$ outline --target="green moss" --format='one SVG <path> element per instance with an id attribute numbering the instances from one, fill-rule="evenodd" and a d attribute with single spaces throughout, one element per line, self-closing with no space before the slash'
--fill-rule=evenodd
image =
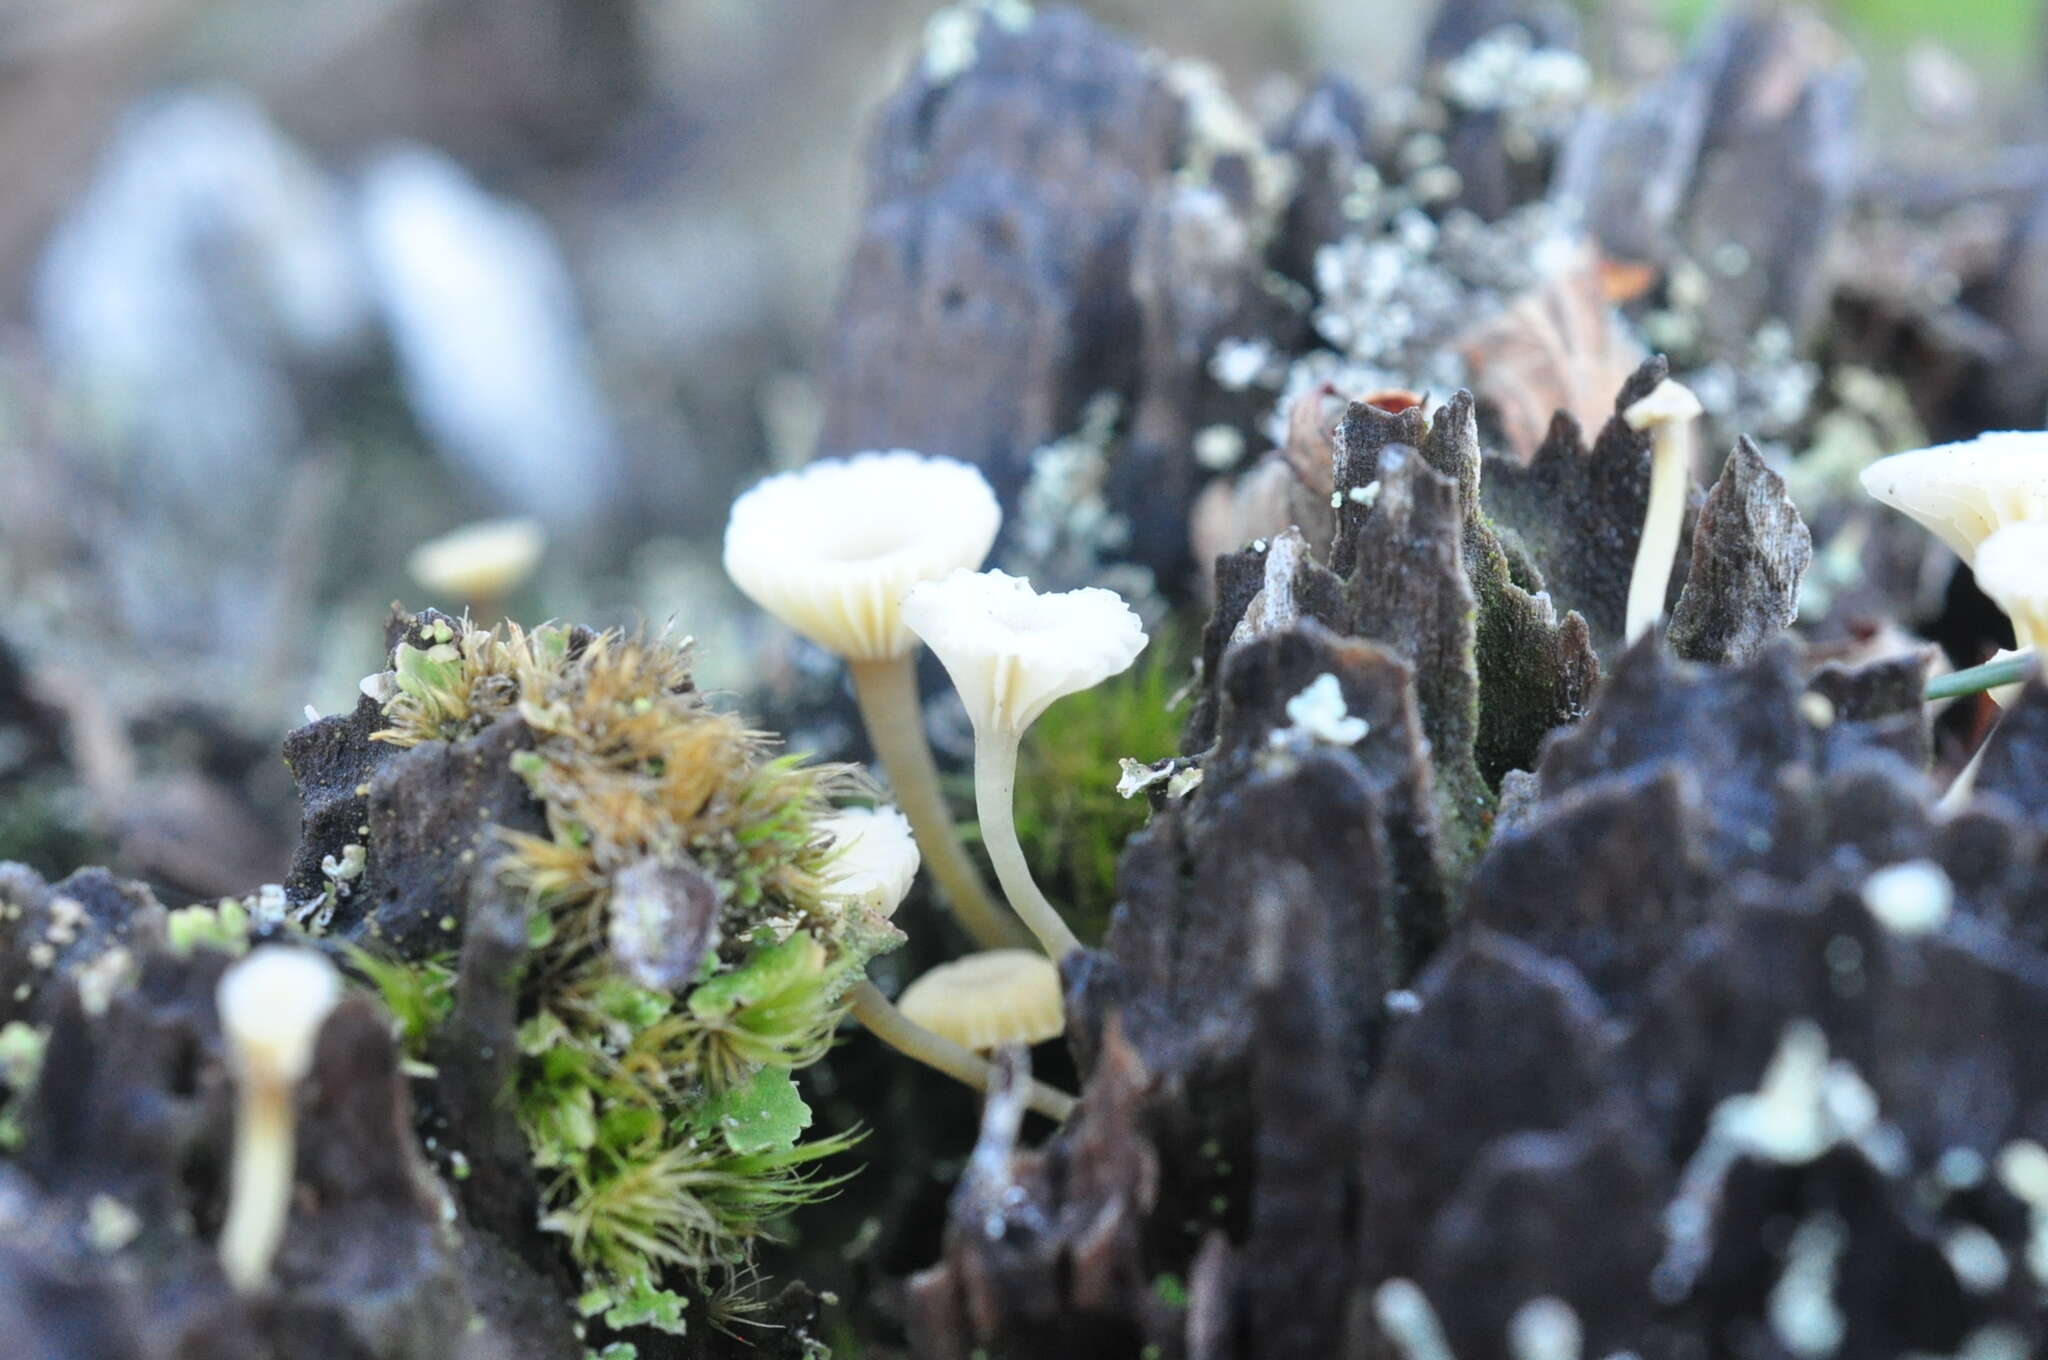
<path id="1" fill-rule="evenodd" d="M 743 1310 L 753 1246 L 793 1207 L 830 1190 L 814 1165 L 852 1145 L 847 1135 L 804 1141 L 812 1119 L 790 1076 L 825 1053 L 842 1013 L 841 994 L 872 954 L 901 940 L 885 922 L 824 893 L 820 873 L 831 853 L 814 824 L 839 795 L 864 790 L 851 771 L 772 753 L 768 738 L 707 704 L 691 680 L 687 645 L 656 638 L 441 626 L 425 647 L 399 646 L 383 741 L 403 746 L 466 738 L 515 713 L 534 738 L 509 764 L 546 812 L 544 834 L 504 832 L 503 882 L 532 902 L 531 948 L 512 1103 L 544 1185 L 540 1216 L 584 1272 L 583 1311 L 615 1330 L 684 1331 L 684 1298 L 704 1296 L 708 1321 Z M 655 988 L 614 959 L 609 911 L 614 875 L 649 862 L 689 868 L 718 902 L 716 942 L 687 984 Z M 454 974 L 447 960 L 362 960 L 413 1052 L 423 1052 L 452 1002 Z"/>

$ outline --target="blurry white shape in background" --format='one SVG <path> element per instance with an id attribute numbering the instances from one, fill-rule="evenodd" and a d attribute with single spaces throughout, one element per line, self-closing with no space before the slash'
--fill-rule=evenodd
<path id="1" fill-rule="evenodd" d="M 593 521 L 615 491 L 622 471 L 566 266 L 541 221 L 526 208 L 490 197 L 455 162 L 427 148 L 407 147 L 384 154 L 364 175 L 360 203 L 360 236 L 372 287 L 384 315 L 407 393 L 422 427 L 448 457 L 516 509 L 568 529 Z"/>
<path id="2" fill-rule="evenodd" d="M 92 181 L 53 230 L 31 286 L 35 321 L 54 383 L 81 424 L 73 449 L 102 463 L 102 483 L 118 496 L 99 546 L 123 615 L 142 637 L 207 637 L 252 606 L 274 564 L 258 527 L 276 512 L 280 474 L 300 446 L 304 431 L 293 377 L 347 364 L 366 351 L 368 309 L 341 195 L 329 179 L 274 128 L 254 101 L 229 91 L 168 94 L 140 104 L 124 118 Z M 193 561 L 209 564 L 203 577 L 183 569 Z"/>

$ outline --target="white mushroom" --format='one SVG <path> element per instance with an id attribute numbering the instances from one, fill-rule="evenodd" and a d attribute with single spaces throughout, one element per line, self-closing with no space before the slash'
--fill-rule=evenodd
<path id="1" fill-rule="evenodd" d="M 838 809 L 818 819 L 816 826 L 831 837 L 834 856 L 824 872 L 826 896 L 862 906 L 886 919 L 891 917 L 911 887 L 920 863 L 918 848 L 906 817 L 892 807 Z"/>
<path id="2" fill-rule="evenodd" d="M 1011 904 L 1055 959 L 1079 947 L 1078 941 L 1035 884 L 1018 842 L 1013 814 L 1016 761 L 1022 733 L 1057 699 L 1086 689 L 1128 668 L 1148 641 L 1139 618 L 1116 593 L 1095 588 L 1040 596 L 1027 581 L 998 572 L 961 572 L 915 588 L 904 598 L 903 619 L 939 656 L 958 690 L 974 726 L 977 812 L 983 839 Z"/>
<path id="3" fill-rule="evenodd" d="M 735 584 L 769 614 L 848 662 L 867 734 L 942 893 L 974 940 L 990 948 L 1013 942 L 1015 924 L 1002 914 L 963 845 L 946 807 L 923 722 L 914 669 L 916 641 L 901 619 L 901 600 L 912 586 L 982 563 L 1002 521 L 1000 506 L 983 476 L 967 463 L 900 450 L 822 461 L 762 481 L 733 504 L 724 540 L 724 566 Z"/>
<path id="4" fill-rule="evenodd" d="M 1691 479 L 1693 423 L 1703 412 L 1696 395 L 1682 384 L 1668 378 L 1622 413 L 1624 421 L 1637 431 L 1650 431 L 1652 446 L 1651 478 L 1643 528 L 1631 577 L 1625 612 L 1625 640 L 1632 642 L 1654 626 L 1661 616 L 1682 528 L 1687 491 Z"/>
<path id="5" fill-rule="evenodd" d="M 322 955 L 306 949 L 269 945 L 256 949 L 225 972 L 216 990 L 216 1002 L 236 1081 L 237 1111 L 228 1214 L 217 1244 L 223 1269 L 234 1288 L 248 1292 L 264 1286 L 285 1225 L 292 1193 L 295 1154 L 294 1091 L 310 1067 L 320 1028 L 341 997 L 340 975 Z"/>
<path id="6" fill-rule="evenodd" d="M 407 559 L 407 571 L 426 591 L 445 600 L 459 601 L 479 615 L 491 612 L 532 573 L 545 549 L 546 535 L 539 521 L 529 518 L 512 518 L 471 523 L 417 546 Z"/>
<path id="7" fill-rule="evenodd" d="M 1860 474 L 1864 490 L 1876 499 L 1914 518 L 1973 567 L 1982 544 L 2002 527 L 2022 521 L 2048 519 L 2048 433 L 2009 431 L 1985 433 L 1971 440 L 1890 455 L 1871 464 Z"/>

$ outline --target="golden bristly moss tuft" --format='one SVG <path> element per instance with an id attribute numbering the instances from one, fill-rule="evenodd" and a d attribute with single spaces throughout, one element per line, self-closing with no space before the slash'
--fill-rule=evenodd
<path id="1" fill-rule="evenodd" d="M 751 1245 L 779 1214 L 828 1187 L 804 1168 L 847 1145 L 840 1139 L 802 1141 L 810 1117 L 789 1076 L 824 1054 L 844 1010 L 841 995 L 873 955 L 901 938 L 875 913 L 824 891 L 831 841 L 817 824 L 838 798 L 870 790 L 856 770 L 773 753 L 773 739 L 710 705 L 693 683 L 686 640 L 505 625 L 489 630 L 436 624 L 421 646 L 396 649 L 381 740 L 402 746 L 468 737 L 509 716 L 524 722 L 533 740 L 511 763 L 545 813 L 545 835 L 501 830 L 503 880 L 533 902 L 533 950 L 520 1035 L 522 1061 L 513 1103 L 544 1183 L 543 1224 L 560 1233 L 586 1277 L 586 1304 L 651 1327 L 680 1316 L 666 1285 L 681 1271 L 712 1291 L 747 1269 Z M 716 895 L 718 923 L 697 975 L 672 991 L 653 987 L 620 963 L 610 912 L 619 875 L 647 864 L 676 866 Z M 433 991 L 409 976 L 379 979 L 407 1015 L 434 1024 Z"/>

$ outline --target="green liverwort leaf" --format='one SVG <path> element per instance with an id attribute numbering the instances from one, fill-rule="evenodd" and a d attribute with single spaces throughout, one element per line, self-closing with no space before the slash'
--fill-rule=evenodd
<path id="1" fill-rule="evenodd" d="M 741 1007 L 784 992 L 804 979 L 822 979 L 826 960 L 824 947 L 814 938 L 800 931 L 779 944 L 762 950 L 742 966 L 695 988 L 688 1001 L 689 1011 L 703 1019 L 723 1018 Z"/>
<path id="2" fill-rule="evenodd" d="M 731 1089 L 710 1102 L 703 1114 L 704 1124 L 716 1127 L 733 1153 L 742 1155 L 791 1148 L 812 1121 L 812 1113 L 797 1091 L 788 1068 L 762 1067 L 748 1083 Z"/>

